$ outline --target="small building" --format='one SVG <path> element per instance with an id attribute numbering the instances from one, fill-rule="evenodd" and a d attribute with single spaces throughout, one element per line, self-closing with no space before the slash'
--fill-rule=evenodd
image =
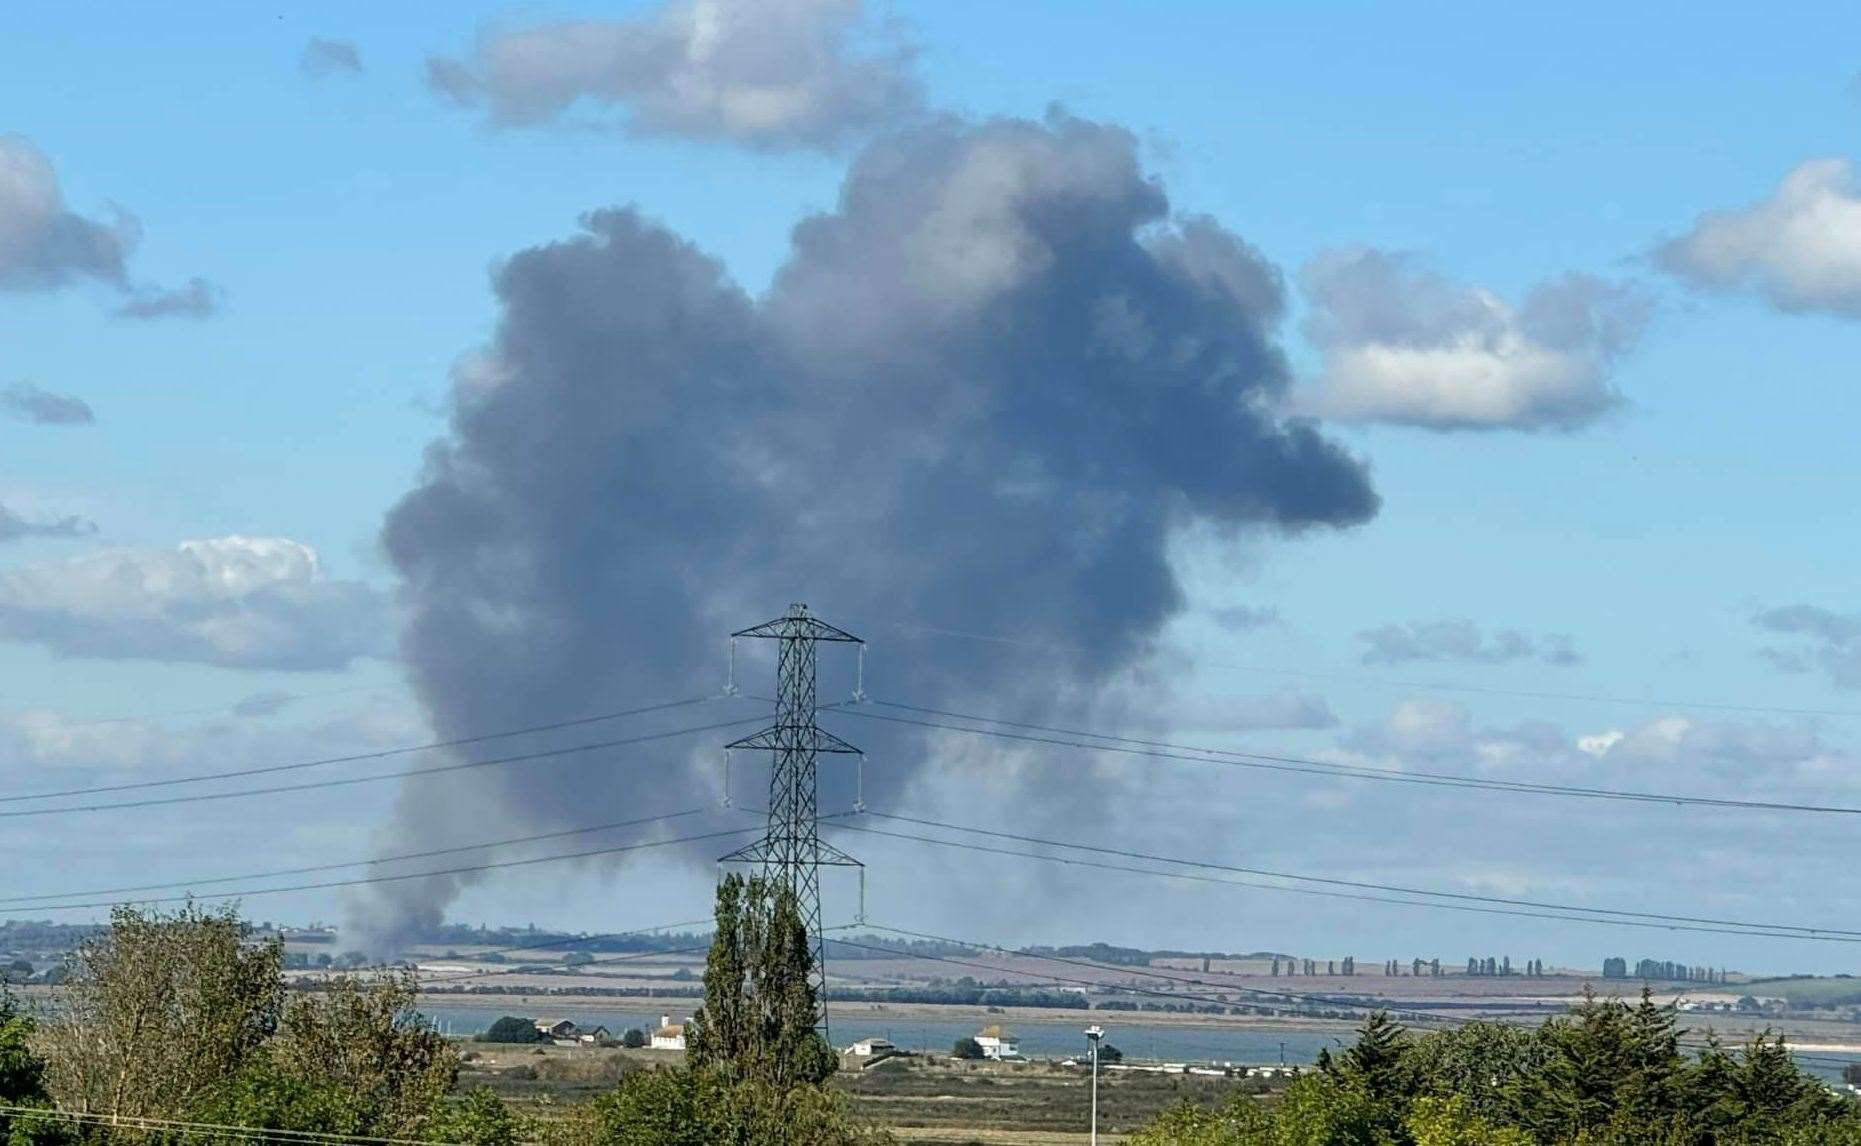
<path id="1" fill-rule="evenodd" d="M 855 1057 L 871 1057 L 882 1056 L 896 1053 L 897 1049 L 889 1040 L 879 1037 L 871 1037 L 854 1042 L 846 1052 Z"/>
<path id="2" fill-rule="evenodd" d="M 579 1027 L 571 1020 L 564 1019 L 552 1021 L 540 1019 L 535 1022 L 536 1030 L 547 1040 L 560 1044 L 574 1044 Z"/>
<path id="3" fill-rule="evenodd" d="M 649 1045 L 652 1049 L 683 1051 L 687 1049 L 686 1033 L 689 1020 L 684 1024 L 673 1024 L 669 1015 L 662 1015 L 660 1025 L 651 1033 Z"/>
<path id="4" fill-rule="evenodd" d="M 984 1058 L 996 1060 L 1017 1059 L 1021 1057 L 1016 1038 L 999 1025 L 990 1025 L 982 1029 L 974 1038 L 981 1050 Z"/>
<path id="5" fill-rule="evenodd" d="M 591 1028 L 577 1028 L 575 1035 L 576 1041 L 583 1045 L 598 1045 L 611 1042 L 612 1038 L 611 1034 L 605 1026 L 598 1025 Z"/>

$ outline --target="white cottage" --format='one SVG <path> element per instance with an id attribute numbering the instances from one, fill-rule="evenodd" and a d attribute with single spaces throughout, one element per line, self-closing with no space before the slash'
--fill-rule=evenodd
<path id="1" fill-rule="evenodd" d="M 686 1030 L 689 1020 L 684 1024 L 673 1024 L 669 1015 L 662 1015 L 660 1024 L 651 1035 L 649 1044 L 652 1049 L 683 1051 L 687 1049 Z"/>
<path id="2" fill-rule="evenodd" d="M 994 1060 L 1015 1059 L 1021 1057 L 1015 1037 L 998 1025 L 991 1025 L 982 1029 L 975 1037 L 975 1041 L 981 1049 L 985 1058 Z"/>

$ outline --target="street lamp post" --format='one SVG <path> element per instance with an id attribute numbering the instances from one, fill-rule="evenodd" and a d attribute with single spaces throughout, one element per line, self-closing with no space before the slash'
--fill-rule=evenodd
<path id="1" fill-rule="evenodd" d="M 1098 1122 L 1097 1111 L 1097 1088 L 1099 1057 L 1099 1050 L 1104 1031 L 1101 1027 L 1095 1025 L 1087 1027 L 1084 1032 L 1089 1042 L 1091 1057 L 1091 1103 L 1090 1144 L 1096 1146 Z"/>

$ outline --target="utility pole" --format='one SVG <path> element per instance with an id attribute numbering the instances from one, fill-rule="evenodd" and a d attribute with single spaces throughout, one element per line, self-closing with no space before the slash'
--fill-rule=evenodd
<path id="1" fill-rule="evenodd" d="M 1085 1033 L 1090 1045 L 1091 1071 L 1090 1142 L 1092 1146 L 1097 1146 L 1098 1138 L 1098 1082 L 1099 1052 L 1104 1033 L 1104 1029 L 1095 1024 L 1086 1028 Z"/>
<path id="2" fill-rule="evenodd" d="M 812 981 L 821 1005 L 820 1032 L 828 1037 L 825 958 L 818 871 L 822 865 L 864 868 L 858 861 L 819 838 L 817 759 L 819 753 L 859 754 L 859 749 L 817 726 L 817 642 L 851 643 L 860 646 L 863 677 L 863 640 L 811 616 L 805 604 L 793 604 L 786 615 L 732 634 L 732 648 L 739 637 L 778 640 L 776 711 L 772 726 L 727 745 L 727 750 L 762 749 L 773 754 L 765 836 L 721 858 L 720 863 L 760 864 L 764 877 L 775 887 L 792 892 L 815 953 Z"/>

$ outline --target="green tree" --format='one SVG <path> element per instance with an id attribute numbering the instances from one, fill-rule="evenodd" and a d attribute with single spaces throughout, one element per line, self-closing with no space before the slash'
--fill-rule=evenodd
<path id="1" fill-rule="evenodd" d="M 955 1058 L 965 1060 L 978 1060 L 984 1058 L 984 1051 L 980 1044 L 975 1038 L 966 1036 L 958 1039 L 954 1043 L 952 1053 Z"/>
<path id="2" fill-rule="evenodd" d="M 688 1037 L 687 1059 L 693 1066 L 740 1070 L 758 1053 L 754 1003 L 749 997 L 749 966 L 753 956 L 747 944 L 743 919 L 748 881 L 734 872 L 721 879 L 716 889 L 714 913 L 714 936 L 708 952 L 704 980 L 704 1000 L 694 1018 Z"/>
<path id="3" fill-rule="evenodd" d="M 276 1028 L 282 1008 L 281 945 L 276 938 L 255 944 L 232 908 L 212 912 L 191 903 L 173 914 L 117 907 L 105 932 L 82 945 L 72 956 L 64 1003 L 47 1023 L 39 1041 L 47 1062 L 46 1085 L 59 1105 L 75 1111 L 158 1117 L 182 1117 L 242 1072 Z"/>
<path id="4" fill-rule="evenodd" d="M 1405 1131 L 1415 1146 L 1533 1146 L 1533 1140 L 1521 1130 L 1509 1127 L 1496 1127 L 1473 1113 L 1465 1099 L 1458 1095 L 1446 1098 L 1427 1096 L 1418 1099 L 1411 1108 L 1404 1124 Z"/>
<path id="5" fill-rule="evenodd" d="M 1677 1014 L 1675 1006 L 1654 1004 L 1650 988 L 1644 985 L 1639 1003 L 1627 1016 L 1626 1070 L 1617 1089 L 1617 1107 L 1612 1122 L 1620 1135 L 1648 1137 L 1673 1127 L 1683 1113 L 1682 1084 L 1687 1064 L 1679 1051 L 1680 1030 L 1676 1026 Z"/>
<path id="6" fill-rule="evenodd" d="M 837 1067 L 837 1058 L 816 1029 L 821 1010 L 811 978 L 815 957 L 793 891 L 755 876 L 747 879 L 733 873 L 720 882 L 715 903 L 716 929 L 706 964 L 704 1001 L 694 1018 L 687 1060 L 696 1068 L 722 1071 L 734 1079 L 758 1079 L 783 1090 L 796 1085 L 824 1081 Z"/>
<path id="7" fill-rule="evenodd" d="M 284 1071 L 313 1085 L 336 1088 L 353 1097 L 358 1104 L 360 1134 L 384 1137 L 415 1137 L 455 1081 L 459 1067 L 457 1054 L 441 1035 L 413 1009 L 418 985 L 409 970 L 385 971 L 368 980 L 346 977 L 332 980 L 321 995 L 303 995 L 291 1001 L 270 1051 Z"/>
<path id="8" fill-rule="evenodd" d="M 17 1108 L 50 1107 L 50 1096 L 45 1085 L 46 1064 L 31 1048 L 30 1041 L 35 1029 L 33 1020 L 17 1011 L 13 999 L 0 988 L 0 1105 Z M 41 1115 L 0 1111 L 0 1141 L 12 1146 L 49 1146 L 72 1138 L 68 1124 Z"/>
<path id="9" fill-rule="evenodd" d="M 1276 1146 L 1383 1146 L 1391 1137 L 1380 1124 L 1384 1119 L 1359 1089 L 1341 1084 L 1333 1077 L 1323 1074 L 1310 1074 L 1295 1079 L 1274 1105 L 1272 1137 L 1266 1140 Z"/>
<path id="10" fill-rule="evenodd" d="M 335 1086 L 295 1077 L 277 1063 L 271 1055 L 262 1053 L 247 1063 L 240 1073 L 217 1089 L 187 1119 L 193 1122 L 281 1131 L 345 1135 L 357 1134 L 362 1126 L 362 1111 L 355 1097 Z M 184 1136 L 187 1142 L 215 1146 L 223 1140 L 223 1132 L 203 1132 Z"/>
<path id="11" fill-rule="evenodd" d="M 1357 1041 L 1341 1055 L 1328 1059 L 1323 1074 L 1348 1098 L 1353 1117 L 1365 1117 L 1373 1137 L 1396 1139 L 1413 1090 L 1405 1063 L 1412 1042 L 1406 1030 L 1383 1010 L 1372 1011 L 1359 1029 Z"/>
<path id="12" fill-rule="evenodd" d="M 515 1146 L 526 1137 L 524 1124 L 490 1088 L 480 1086 L 458 1099 L 445 1102 L 427 1125 L 427 1136 L 430 1141 L 465 1146 Z"/>
<path id="13" fill-rule="evenodd" d="M 643 1030 L 639 1028 L 629 1028 L 624 1033 L 621 1040 L 623 1047 L 637 1049 L 647 1046 L 649 1040 Z"/>
<path id="14" fill-rule="evenodd" d="M 753 993 L 762 1010 L 766 1050 L 763 1080 L 784 1091 L 799 1083 L 821 1083 L 832 1075 L 838 1067 L 838 1058 L 817 1029 L 822 1010 L 812 980 L 814 950 L 793 890 L 783 886 L 763 889 L 755 904 L 759 917 L 767 904 L 767 923 L 759 959 L 752 966 Z"/>
<path id="15" fill-rule="evenodd" d="M 530 1019 L 509 1015 L 498 1018 L 477 1040 L 488 1043 L 511 1044 L 525 1044 L 543 1041 L 544 1035 Z"/>
<path id="16" fill-rule="evenodd" d="M 1471 1022 L 1449 1030 L 1434 1032 L 1414 1042 L 1405 1058 L 1405 1066 L 1417 1096 L 1461 1097 L 1469 1114 L 1485 1120 L 1509 1121 L 1514 1115 L 1514 1094 L 1524 1082 L 1548 1070 L 1548 1051 L 1534 1030 L 1499 1023 Z"/>

